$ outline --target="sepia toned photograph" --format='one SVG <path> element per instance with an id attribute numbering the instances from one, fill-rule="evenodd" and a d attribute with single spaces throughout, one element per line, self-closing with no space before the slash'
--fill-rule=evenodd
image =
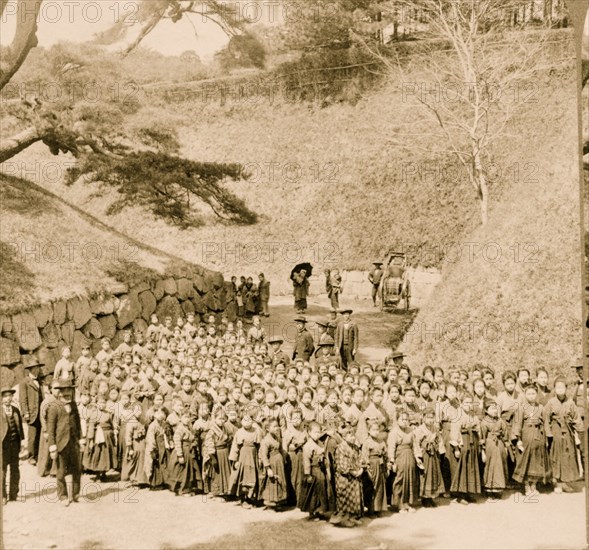
<path id="1" fill-rule="evenodd" d="M 0 0 L 0 371 L 2 462 L 1 549 L 399 550 L 404 549 L 585 549 L 589 532 L 589 0 Z"/>

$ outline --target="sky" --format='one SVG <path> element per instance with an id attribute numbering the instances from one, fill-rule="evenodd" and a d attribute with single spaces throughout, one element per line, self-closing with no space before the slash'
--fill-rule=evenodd
<path id="1" fill-rule="evenodd" d="M 38 37 L 40 46 L 49 47 L 62 40 L 81 42 L 92 40 L 95 33 L 103 31 L 113 25 L 117 20 L 136 12 L 136 0 L 44 0 L 38 22 Z M 211 58 L 214 53 L 226 45 L 228 37 L 212 22 L 204 22 L 201 17 L 192 15 L 193 25 L 183 17 L 179 22 L 163 21 L 143 40 L 142 45 L 166 55 L 178 55 L 187 50 L 194 50 L 203 59 Z M 11 42 L 16 26 L 16 0 L 10 0 L 0 23 L 0 44 L 5 45 Z M 127 38 L 113 47 L 121 48 L 133 38 L 138 31 L 138 24 L 130 28 Z"/>

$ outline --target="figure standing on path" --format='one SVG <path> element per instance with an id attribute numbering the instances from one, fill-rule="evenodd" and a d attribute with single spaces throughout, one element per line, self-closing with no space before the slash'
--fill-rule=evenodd
<path id="1" fill-rule="evenodd" d="M 372 285 L 372 297 L 374 306 L 376 307 L 376 300 L 378 293 L 378 291 L 383 274 L 382 266 L 382 262 L 373 262 L 374 268 L 369 272 L 368 279 Z"/>
<path id="2" fill-rule="evenodd" d="M 340 356 L 341 365 L 344 370 L 347 370 L 348 364 L 354 360 L 358 349 L 359 335 L 358 326 L 352 321 L 350 316 L 354 311 L 350 309 L 345 309 L 341 311 L 343 318 L 338 324 L 335 333 L 335 347 Z"/>
<path id="3" fill-rule="evenodd" d="M 295 309 L 297 314 L 305 314 L 307 307 L 307 298 L 309 290 L 309 281 L 307 277 L 307 273 L 305 269 L 302 270 L 292 275 L 294 299 L 295 299 Z"/>
<path id="4" fill-rule="evenodd" d="M 258 291 L 259 301 L 259 315 L 265 317 L 269 317 L 269 309 L 270 287 L 270 282 L 266 279 L 264 274 L 260 272 L 259 277 Z"/>
<path id="5" fill-rule="evenodd" d="M 331 307 L 336 310 L 339 309 L 339 296 L 343 290 L 342 283 L 342 277 L 338 269 L 332 269 L 334 270 L 325 269 L 326 283 L 326 288 L 329 299 L 330 299 Z"/>

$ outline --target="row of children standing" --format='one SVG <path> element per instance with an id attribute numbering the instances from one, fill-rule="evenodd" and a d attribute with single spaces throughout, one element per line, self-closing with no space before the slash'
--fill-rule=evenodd
<path id="1" fill-rule="evenodd" d="M 168 488 L 178 495 L 208 494 L 212 498 L 239 499 L 245 508 L 261 503 L 273 509 L 296 505 L 316 518 L 330 518 L 335 525 L 354 526 L 362 515 L 386 512 L 390 504 L 403 513 L 413 511 L 416 505 L 433 506 L 442 494 L 466 504 L 484 492 L 494 498 L 514 482 L 523 484 L 528 493 L 539 483 L 553 484 L 559 493 L 582 476 L 578 454 L 582 422 L 574 402 L 568 398 L 566 380 L 557 377 L 550 391 L 543 371 L 532 384 L 524 372 L 502 374 L 503 390 L 496 392 L 493 371 L 475 368 L 467 372 L 425 368 L 420 378 L 414 378 L 398 352 L 381 366 L 351 364 L 345 373 L 329 358 L 314 361 L 292 360 L 281 350 L 281 341 L 249 343 L 241 337 L 231 347 L 224 344 L 236 340 L 232 324 L 204 327 L 215 337 L 192 354 L 189 332 L 172 330 L 173 338 L 162 337 L 156 326 L 137 341 L 152 340 L 152 346 L 128 342 L 119 360 L 105 342 L 97 375 L 88 383 L 97 362 L 91 356 L 82 362 L 78 376 L 78 399 L 83 434 L 87 442 L 81 459 L 85 469 L 101 479 L 120 474 L 121 479 L 156 490 Z M 39 469 L 42 476 L 51 473 L 51 460 L 40 451 Z M 56 368 L 56 380 L 76 372 L 76 368 Z M 185 350 L 167 362 L 157 351 Z M 144 353 L 149 346 L 156 349 L 152 357 Z M 53 398 L 48 393 L 42 411 Z"/>

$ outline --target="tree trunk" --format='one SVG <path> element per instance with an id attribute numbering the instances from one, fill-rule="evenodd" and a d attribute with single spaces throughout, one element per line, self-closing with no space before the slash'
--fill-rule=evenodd
<path id="1" fill-rule="evenodd" d="M 0 163 L 4 162 L 16 155 L 36 142 L 42 140 L 43 136 L 35 126 L 31 126 L 15 135 L 7 138 L 0 139 Z"/>
<path id="2" fill-rule="evenodd" d="M 489 198 L 488 196 L 489 192 L 487 180 L 484 168 L 476 142 L 473 146 L 473 166 L 478 192 L 479 204 L 480 202 L 481 219 L 482 225 L 486 225 L 488 220 L 488 208 Z"/>

